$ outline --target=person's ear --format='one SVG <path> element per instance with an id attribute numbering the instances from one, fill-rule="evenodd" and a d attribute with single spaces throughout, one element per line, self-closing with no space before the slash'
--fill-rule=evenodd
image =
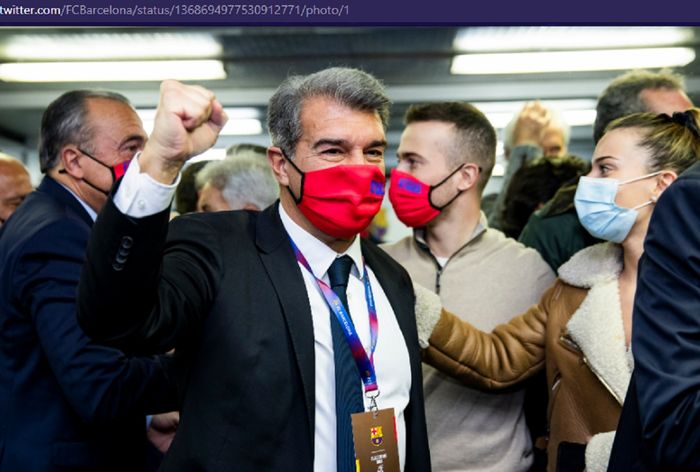
<path id="1" fill-rule="evenodd" d="M 656 184 L 652 192 L 651 201 L 656 202 L 660 196 L 666 189 L 670 185 L 676 180 L 678 176 L 675 172 L 670 170 L 665 170 L 667 171 L 663 171 L 655 177 Z"/>
<path id="2" fill-rule="evenodd" d="M 59 173 L 66 173 L 78 179 L 82 179 L 84 175 L 84 170 L 81 165 L 80 160 L 81 154 L 75 145 L 67 145 L 60 149 L 59 161 L 60 159 L 59 169 Z"/>
<path id="3" fill-rule="evenodd" d="M 267 151 L 267 157 L 273 172 L 278 183 L 285 186 L 289 186 L 289 176 L 287 172 L 287 163 L 281 148 L 274 146 L 270 146 Z"/>
<path id="4" fill-rule="evenodd" d="M 477 164 L 471 163 L 467 163 L 460 169 L 459 174 L 460 178 L 457 187 L 458 191 L 465 191 L 477 187 L 481 172 L 481 170 Z"/>

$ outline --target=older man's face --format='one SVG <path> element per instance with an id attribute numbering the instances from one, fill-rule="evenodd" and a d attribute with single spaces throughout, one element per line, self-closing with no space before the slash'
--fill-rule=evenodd
<path id="1" fill-rule="evenodd" d="M 559 157 L 564 156 L 567 152 L 567 146 L 565 142 L 563 130 L 555 124 L 551 124 L 543 131 L 540 146 L 542 148 L 544 156 L 554 156 Z"/>
<path id="2" fill-rule="evenodd" d="M 211 212 L 226 211 L 234 209 L 224 197 L 221 191 L 207 182 L 198 193 L 197 212 Z"/>
<path id="3" fill-rule="evenodd" d="M 376 165 L 384 172 L 384 153 L 386 146 L 385 133 L 378 113 L 355 110 L 326 97 L 317 97 L 305 101 L 302 106 L 301 117 L 302 134 L 295 151 L 294 163 L 304 172 L 340 165 L 356 165 L 367 164 Z M 294 189 L 299 188 L 300 180 L 298 173 L 291 171 Z"/>
<path id="4" fill-rule="evenodd" d="M 20 163 L 12 163 L 0 162 L 0 225 L 2 225 L 17 208 L 32 190 L 29 174 Z"/>
<path id="5" fill-rule="evenodd" d="M 131 107 L 119 101 L 99 98 L 88 100 L 88 116 L 87 125 L 91 127 L 93 136 L 89 144 L 90 149 L 85 149 L 80 152 L 90 152 L 93 157 L 104 165 L 101 165 L 86 156 L 81 163 L 85 171 L 84 179 L 88 180 L 91 184 L 105 192 L 109 191 L 113 183 L 111 173 L 105 166 L 113 166 L 131 159 L 145 144 L 147 137 L 139 117 Z M 83 196 L 87 203 L 98 212 L 106 201 L 106 196 L 91 188 L 86 188 L 86 192 Z"/>

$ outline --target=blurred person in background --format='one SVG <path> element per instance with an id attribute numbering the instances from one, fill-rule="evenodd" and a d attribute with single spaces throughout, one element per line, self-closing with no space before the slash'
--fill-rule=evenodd
<path id="1" fill-rule="evenodd" d="M 274 203 L 279 198 L 279 187 L 266 158 L 254 152 L 248 151 L 240 151 L 235 155 L 220 161 L 214 161 L 207 164 L 196 176 L 196 188 L 198 193 L 197 212 L 204 212 L 234 210 L 247 210 L 260 211 Z"/>
<path id="2" fill-rule="evenodd" d="M 198 194 L 196 186 L 196 176 L 210 161 L 198 161 L 190 163 L 183 169 L 179 183 L 176 189 L 173 203 L 174 210 L 171 214 L 171 218 L 180 215 L 196 212 L 197 210 Z"/>
<path id="3" fill-rule="evenodd" d="M 579 157 L 570 155 L 559 157 L 544 157 L 531 162 L 520 168 L 513 176 L 506 192 L 504 211 L 502 217 L 502 231 L 509 237 L 517 239 L 532 213 L 540 208 L 551 199 L 561 186 L 587 173 L 590 167 L 588 163 Z"/>
<path id="4" fill-rule="evenodd" d="M 570 129 L 559 112 L 553 109 L 546 107 L 536 100 L 525 104 L 521 111 L 517 113 L 503 130 L 504 146 L 504 156 L 507 162 L 500 192 L 492 196 L 484 197 L 487 201 L 486 212 L 491 226 L 502 231 L 502 217 L 505 206 L 505 195 L 514 174 L 526 164 L 544 156 L 560 157 L 567 154 L 570 137 Z"/>
<path id="5" fill-rule="evenodd" d="M 264 146 L 252 143 L 238 143 L 228 147 L 226 151 L 226 159 L 235 158 L 240 155 L 250 155 L 248 156 L 256 155 L 260 157 L 261 159 L 266 160 L 267 156 L 267 148 Z"/>
<path id="6" fill-rule="evenodd" d="M 5 223 L 10 216 L 24 200 L 28 194 L 32 191 L 32 187 L 29 173 L 25 166 L 18 160 L 11 156 L 0 152 L 0 227 Z"/>

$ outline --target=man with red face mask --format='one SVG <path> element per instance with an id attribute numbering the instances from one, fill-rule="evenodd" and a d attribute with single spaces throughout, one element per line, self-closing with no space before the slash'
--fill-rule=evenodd
<path id="1" fill-rule="evenodd" d="M 480 207 L 481 195 L 494 166 L 496 142 L 495 130 L 484 115 L 468 103 L 437 103 L 410 107 L 405 118 L 406 126 L 398 149 L 399 165 L 392 171 L 389 195 L 398 219 L 414 229 L 414 235 L 383 248 L 406 268 L 413 280 L 439 294 L 444 307 L 487 331 L 535 303 L 554 279 L 554 275 L 536 251 L 527 248 L 488 226 Z M 426 414 L 433 467 L 440 471 L 526 471 L 532 463 L 531 442 L 523 415 L 523 390 L 494 394 L 468 388 L 430 367 L 424 366 Z"/>
<path id="2" fill-rule="evenodd" d="M 135 159 L 96 223 L 81 281 L 79 318 L 86 332 L 102 342 L 147 352 L 176 348 L 182 391 L 181 423 L 163 466 L 164 470 L 356 471 L 356 458 L 367 471 L 367 462 L 380 460 L 385 471 L 430 471 L 423 404 L 419 349 L 414 316 L 414 297 L 408 273 L 382 251 L 357 237 L 379 210 L 384 192 L 384 151 L 389 102 L 376 78 L 354 69 L 335 68 L 285 80 L 269 102 L 268 123 L 273 143 L 267 154 L 280 188 L 280 201 L 260 213 L 243 211 L 186 215 L 167 223 L 169 202 L 183 162 L 212 145 L 227 118 L 211 91 L 170 81 L 163 82 L 154 131 L 139 158 Z"/>

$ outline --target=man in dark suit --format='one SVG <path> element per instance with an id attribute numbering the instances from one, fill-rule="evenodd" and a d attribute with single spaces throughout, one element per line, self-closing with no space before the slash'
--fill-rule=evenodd
<path id="1" fill-rule="evenodd" d="M 414 296 L 408 274 L 385 253 L 356 236 L 377 212 L 383 196 L 385 136 L 389 103 L 380 84 L 370 75 L 353 69 L 331 68 L 306 76 L 286 79 L 269 102 L 268 123 L 273 143 L 267 153 L 281 190 L 280 201 L 262 212 L 223 212 L 183 216 L 168 223 L 168 202 L 179 171 L 186 159 L 212 145 L 227 118 L 211 92 L 170 81 L 163 83 L 155 130 L 139 159 L 135 159 L 96 223 L 81 280 L 79 318 L 87 333 L 99 340 L 132 349 L 176 349 L 183 394 L 179 430 L 163 464 L 166 470 L 355 471 L 352 436 L 348 436 L 352 413 L 369 409 L 372 399 L 362 395 L 363 381 L 355 364 L 334 312 L 329 311 L 329 285 L 349 312 L 362 349 L 372 360 L 380 395 L 376 399 L 379 409 L 393 408 L 396 420 L 400 471 L 430 471 L 423 403 L 419 351 L 413 308 Z"/>
<path id="2" fill-rule="evenodd" d="M 700 164 L 695 164 L 664 192 L 656 205 L 645 242 L 645 251 L 640 261 L 637 290 L 635 299 L 632 344 L 635 366 L 618 427 L 608 470 L 617 472 L 638 471 L 700 471 L 700 343 Z"/>
<path id="3" fill-rule="evenodd" d="M 175 409 L 176 403 L 174 383 L 169 380 L 161 360 L 157 358 L 128 358 L 121 351 L 93 343 L 78 326 L 75 309 L 75 296 L 88 238 L 96 213 L 106 201 L 112 178 L 110 166 L 126 162 L 145 143 L 146 135 L 134 110 L 122 96 L 103 92 L 76 91 L 64 94 L 48 107 L 42 120 L 40 158 L 42 170 L 46 175 L 37 190 L 30 194 L 0 231 L 0 450 L 0 471 L 105 470 L 144 470 L 146 466 L 146 413 Z"/>

